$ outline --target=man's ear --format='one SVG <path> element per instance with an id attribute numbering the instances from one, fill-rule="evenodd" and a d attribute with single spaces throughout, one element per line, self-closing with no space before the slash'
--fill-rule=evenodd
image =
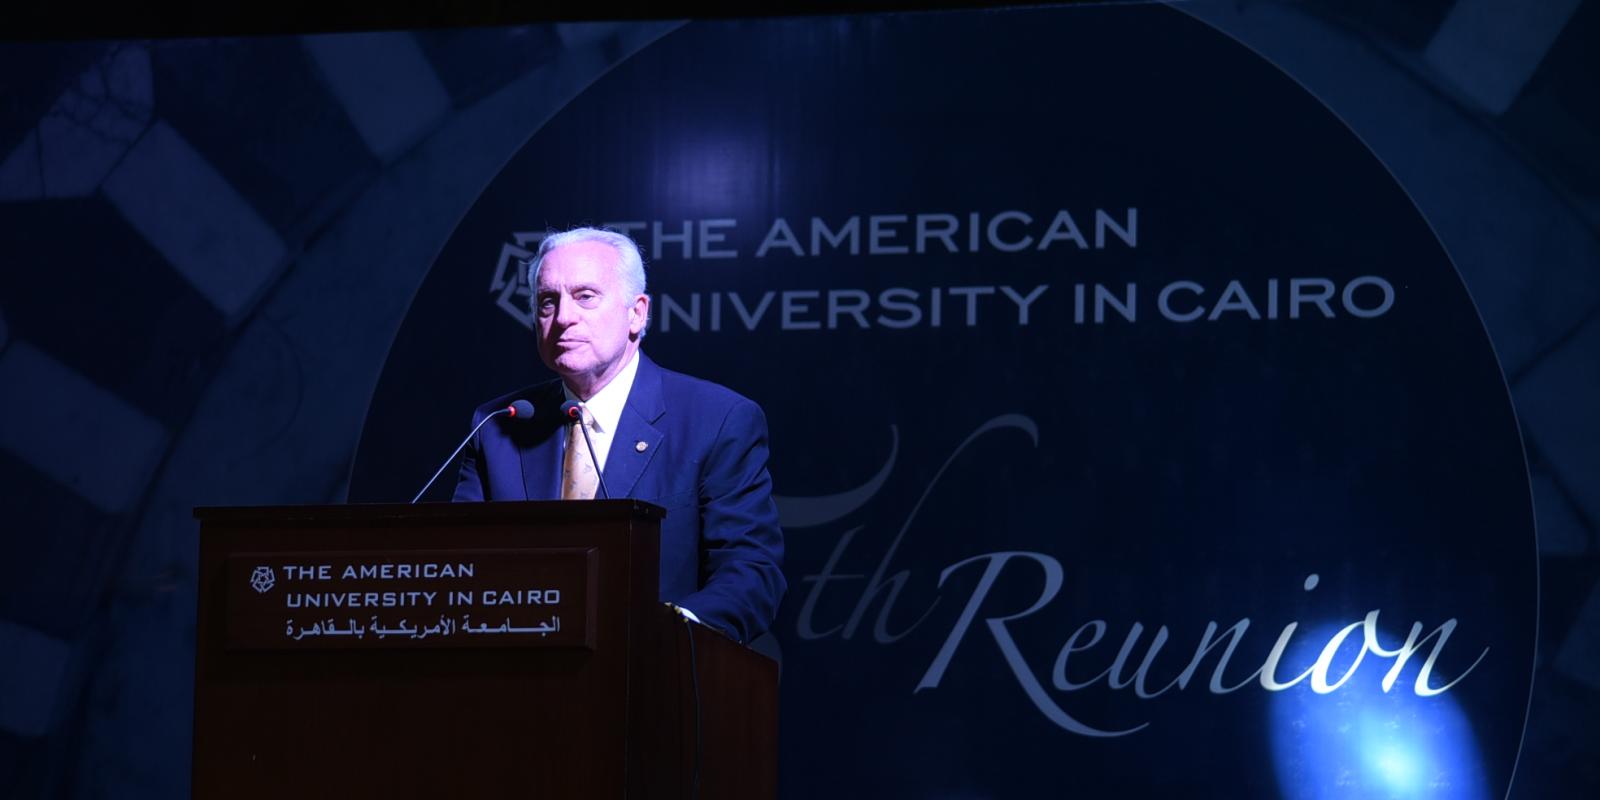
<path id="1" fill-rule="evenodd" d="M 650 297 L 644 293 L 635 298 L 629 310 L 629 334 L 636 337 L 642 334 L 648 321 L 649 315 Z"/>

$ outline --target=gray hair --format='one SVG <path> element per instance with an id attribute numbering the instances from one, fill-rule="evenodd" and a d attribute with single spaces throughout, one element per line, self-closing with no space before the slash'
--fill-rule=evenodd
<path id="1" fill-rule="evenodd" d="M 537 252 L 528 267 L 528 279 L 530 291 L 536 292 L 538 274 L 545 256 L 554 249 L 567 245 L 590 241 L 600 242 L 611 246 L 620 256 L 616 268 L 626 291 L 633 297 L 646 293 L 646 276 L 641 253 L 632 239 L 622 233 L 590 227 L 581 227 L 563 232 L 549 234 L 543 239 Z"/>

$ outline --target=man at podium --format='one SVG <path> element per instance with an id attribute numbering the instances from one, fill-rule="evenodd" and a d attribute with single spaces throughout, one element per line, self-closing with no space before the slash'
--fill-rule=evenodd
<path id="1" fill-rule="evenodd" d="M 781 572 L 783 544 L 768 471 L 767 425 L 760 406 L 724 387 L 659 367 L 640 351 L 651 306 L 642 258 L 636 244 L 624 234 L 591 228 L 581 228 L 545 237 L 529 268 L 540 360 L 560 377 L 492 400 L 476 409 L 473 426 L 519 398 L 532 402 L 535 414 L 525 421 L 502 416 L 487 423 L 469 443 L 454 496 L 455 501 L 636 498 L 665 507 L 660 546 L 660 595 L 695 619 L 747 642 L 770 627 L 787 584 Z"/>

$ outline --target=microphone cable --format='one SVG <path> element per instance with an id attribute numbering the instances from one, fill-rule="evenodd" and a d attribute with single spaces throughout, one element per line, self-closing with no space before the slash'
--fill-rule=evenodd
<path id="1" fill-rule="evenodd" d="M 703 748 L 702 743 L 702 713 L 700 692 L 698 680 L 698 667 L 695 649 L 693 628 L 695 624 L 684 615 L 683 620 L 689 647 L 690 671 L 693 694 L 695 721 L 694 759 L 690 787 L 690 799 L 694 800 L 699 797 L 699 789 Z"/>

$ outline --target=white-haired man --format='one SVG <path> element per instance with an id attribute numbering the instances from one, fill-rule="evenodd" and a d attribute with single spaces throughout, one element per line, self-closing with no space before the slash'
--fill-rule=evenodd
<path id="1" fill-rule="evenodd" d="M 753 402 L 721 386 L 658 367 L 640 351 L 651 307 L 642 260 L 636 245 L 622 234 L 589 227 L 547 236 L 529 267 L 539 357 L 560 378 L 514 392 L 479 406 L 472 424 L 519 397 L 533 401 L 536 416 L 523 423 L 492 422 L 480 431 L 467 450 L 454 500 L 592 499 L 602 477 L 608 497 L 643 499 L 667 508 L 661 531 L 660 596 L 744 642 L 769 628 L 787 584 L 781 572 L 783 545 L 767 467 L 767 426 L 761 409 Z M 565 399 L 582 403 L 588 440 L 558 412 Z"/>

